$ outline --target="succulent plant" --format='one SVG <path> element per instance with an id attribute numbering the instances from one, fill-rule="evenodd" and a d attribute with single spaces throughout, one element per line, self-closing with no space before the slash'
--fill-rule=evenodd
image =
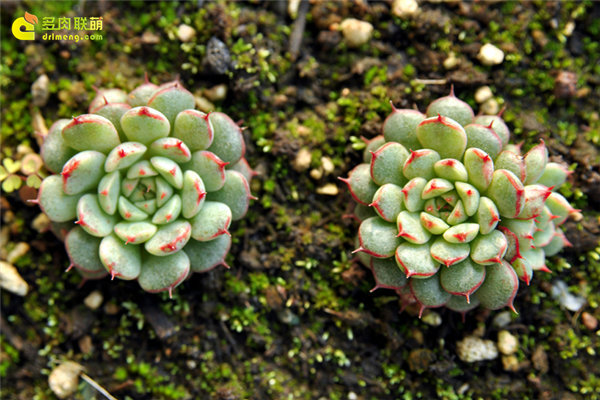
<path id="1" fill-rule="evenodd" d="M 147 81 L 128 94 L 118 89 L 99 90 L 89 107 L 89 113 L 54 123 L 44 141 L 41 154 L 47 169 L 54 173 L 42 181 L 37 201 L 43 211 L 55 224 L 56 230 L 64 240 L 71 263 L 87 280 L 108 276 L 137 281 L 146 292 L 171 291 L 193 272 L 205 272 L 219 265 L 227 266 L 224 260 L 230 248 L 231 238 L 228 230 L 230 223 L 246 215 L 250 197 L 249 183 L 253 172 L 244 158 L 245 146 L 240 128 L 226 114 L 219 112 L 205 113 L 195 110 L 195 97 L 176 81 L 157 86 Z"/>
<path id="2" fill-rule="evenodd" d="M 470 106 L 452 93 L 429 104 L 425 115 L 416 110 L 394 108 L 383 124 L 383 134 L 367 142 L 362 163 L 355 167 L 345 181 L 357 205 L 354 213 L 361 222 L 358 232 L 358 253 L 361 261 L 372 270 L 377 288 L 394 288 L 404 300 L 419 302 L 421 309 L 445 306 L 455 311 L 464 313 L 480 305 L 493 310 L 509 306 L 514 312 L 513 301 L 519 286 L 519 279 L 529 285 L 534 271 L 549 271 L 544 259 L 559 252 L 568 242 L 559 226 L 575 211 L 557 190 L 565 181 L 569 173 L 563 165 L 548 161 L 548 153 L 543 141 L 522 156 L 520 146 L 509 144 L 509 130 L 500 116 L 486 115 L 475 116 Z"/>

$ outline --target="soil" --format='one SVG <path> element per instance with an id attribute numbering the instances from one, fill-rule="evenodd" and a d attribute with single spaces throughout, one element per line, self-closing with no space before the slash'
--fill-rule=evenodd
<path id="1" fill-rule="evenodd" d="M 89 377 L 118 399 L 471 399 L 600 399 L 600 339 L 597 323 L 600 313 L 600 45 L 600 2 L 422 2 L 416 15 L 400 18 L 391 13 L 391 2 L 301 1 L 294 19 L 287 10 L 296 2 L 195 2 L 1 2 L 3 167 L 21 158 L 25 150 L 40 151 L 36 135 L 55 120 L 85 113 L 95 87 L 119 87 L 129 91 L 144 81 L 145 71 L 155 84 L 178 79 L 201 100 L 202 108 L 222 110 L 243 124 L 249 162 L 258 173 L 250 186 L 255 197 L 247 217 L 231 226 L 234 243 L 227 262 L 231 267 L 193 276 L 177 288 L 173 296 L 144 294 L 135 282 L 105 279 L 84 282 L 76 272 L 64 272 L 69 263 L 62 241 L 33 222 L 41 211 L 25 199 L 36 197 L 30 188 L 11 191 L 2 186 L 2 259 L 13 263 L 30 288 L 25 297 L 1 291 L 0 396 L 7 399 L 53 399 L 47 376 L 63 360 L 80 363 Z M 474 92 L 487 84 L 512 132 L 512 139 L 527 148 L 544 139 L 552 160 L 564 162 L 574 171 L 561 191 L 582 214 L 584 219 L 566 223 L 566 236 L 574 245 L 547 261 L 552 274 L 537 274 L 529 287 L 522 284 L 514 304 L 519 314 L 477 309 L 463 316 L 445 309 L 427 310 L 422 319 L 413 305 L 402 311 L 401 299 L 391 290 L 368 291 L 375 285 L 370 272 L 351 256 L 358 224 L 350 217 L 354 203 L 338 176 L 345 176 L 362 158 L 362 139 L 377 136 L 391 107 L 424 109 L 430 101 L 448 93 L 452 84 L 457 95 L 479 111 Z M 27 11 L 39 17 L 104 17 L 101 41 L 40 40 L 18 41 L 12 36 L 10 26 Z M 514 358 L 465 363 L 457 356 L 457 342 L 472 334 L 496 342 L 500 330 L 508 330 L 520 343 Z M 374 33 L 366 44 L 350 48 L 337 27 L 347 17 L 372 23 Z M 585 299 L 585 305 L 574 313 L 551 295 L 552 286 L 564 280 L 571 294 Z M 493 43 L 506 54 L 501 65 L 483 66 L 476 56 L 484 43 Z M 43 73 L 49 77 L 47 102 L 31 94 L 31 86 Z M 82 379 L 72 398 L 105 398 Z M 104 301 L 96 310 L 83 304 L 91 292 L 100 292 Z M 192 27 L 196 34 L 181 41 L 181 24 Z M 297 161 L 301 148 L 309 151 L 308 164 Z M 217 84 L 228 89 L 224 99 L 215 94 Z M 20 242 L 30 249 L 15 257 Z M 444 67 L 453 53 L 457 65 Z"/>

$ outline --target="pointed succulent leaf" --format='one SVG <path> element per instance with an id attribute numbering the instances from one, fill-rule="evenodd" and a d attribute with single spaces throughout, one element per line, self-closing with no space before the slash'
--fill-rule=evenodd
<path id="1" fill-rule="evenodd" d="M 99 248 L 101 239 L 88 234 L 80 227 L 77 226 L 70 230 L 65 239 L 65 244 L 66 250 L 72 264 L 80 270 L 95 273 L 102 271 L 105 271 L 104 267 L 99 257 Z"/>
<path id="2" fill-rule="evenodd" d="M 480 233 L 484 235 L 489 233 L 495 229 L 497 225 L 500 220 L 500 215 L 498 210 L 494 202 L 487 197 L 483 196 L 480 199 L 479 204 L 476 215 L 476 219 L 480 227 Z"/>
<path id="3" fill-rule="evenodd" d="M 554 256 L 554 255 L 558 254 L 563 247 L 567 246 L 571 246 L 571 245 L 566 238 L 563 232 L 559 228 L 555 228 L 555 233 L 550 243 L 543 248 L 546 257 Z"/>
<path id="4" fill-rule="evenodd" d="M 245 177 L 248 182 L 250 182 L 252 178 L 258 174 L 257 172 L 252 169 L 245 158 L 241 158 L 237 163 L 231 164 L 227 164 L 226 169 L 233 170 L 241 173 Z"/>
<path id="5" fill-rule="evenodd" d="M 424 308 L 434 308 L 443 306 L 450 300 L 451 294 L 444 290 L 440 282 L 439 275 L 435 275 L 428 278 L 422 279 L 411 279 L 409 283 L 412 294 L 421 306 L 420 316 Z"/>
<path id="6" fill-rule="evenodd" d="M 425 212 L 435 217 L 440 217 L 439 209 L 437 203 L 437 199 L 428 199 L 428 200 L 424 202 L 423 209 Z"/>
<path id="7" fill-rule="evenodd" d="M 509 263 L 503 260 L 502 263 L 491 265 L 486 267 L 486 276 L 484 282 L 480 287 L 475 294 L 483 307 L 487 308 L 491 310 L 496 310 L 508 306 L 514 311 L 513 301 L 519 288 L 518 278 L 515 272 Z"/>
<path id="8" fill-rule="evenodd" d="M 447 241 L 451 243 L 468 243 L 472 241 L 477 235 L 479 231 L 479 225 L 474 223 L 463 223 L 451 227 L 443 233 L 443 238 Z"/>
<path id="9" fill-rule="evenodd" d="M 238 220 L 246 214 L 249 204 L 249 200 L 251 197 L 248 183 L 244 177 L 237 171 L 225 170 L 226 179 L 223 188 L 215 192 L 211 192 L 207 194 L 207 200 L 225 203 L 232 210 L 232 217 L 234 221 Z"/>
<path id="10" fill-rule="evenodd" d="M 456 206 L 457 202 L 459 201 L 459 197 L 457 191 L 453 190 L 440 195 L 437 199 L 436 197 L 436 202 L 439 203 L 438 206 L 439 210 L 447 204 L 452 207 Z"/>
<path id="11" fill-rule="evenodd" d="M 438 237 L 431 246 L 430 253 L 432 258 L 448 267 L 449 267 L 466 259 L 469 255 L 470 249 L 469 244 L 463 243 L 450 243 L 443 239 L 443 237 Z"/>
<path id="12" fill-rule="evenodd" d="M 117 207 L 120 216 L 127 221 L 140 221 L 148 218 L 148 214 L 138 208 L 125 197 L 121 196 L 118 201 Z"/>
<path id="13" fill-rule="evenodd" d="M 155 176 L 159 174 L 153 167 L 148 160 L 142 160 L 132 164 L 127 171 L 127 179 L 134 179 Z"/>
<path id="14" fill-rule="evenodd" d="M 131 105 L 124 103 L 109 103 L 95 110 L 93 113 L 100 116 L 104 117 L 110 121 L 116 129 L 119 135 L 120 142 L 124 142 L 128 140 L 122 129 L 120 122 L 121 116 L 131 109 Z"/>
<path id="15" fill-rule="evenodd" d="M 547 149 L 543 140 L 541 140 L 541 143 L 535 146 L 527 152 L 524 158 L 524 162 L 526 170 L 526 178 L 523 184 L 529 185 L 537 182 L 542 175 L 546 167 L 548 159 L 548 153 Z"/>
<path id="16" fill-rule="evenodd" d="M 106 269 L 113 278 L 117 277 L 124 280 L 132 280 L 138 278 L 141 268 L 141 247 L 131 244 L 125 244 L 118 238 L 112 234 L 103 238 L 99 247 L 99 254 L 102 262 Z"/>
<path id="17" fill-rule="evenodd" d="M 127 98 L 127 93 L 120 89 L 114 88 L 110 88 L 106 89 L 100 89 L 96 90 L 96 95 L 90 103 L 89 108 L 89 113 L 94 113 L 98 109 L 107 104 L 114 103 L 125 103 Z"/>
<path id="18" fill-rule="evenodd" d="M 354 216 L 360 221 L 362 221 L 368 218 L 378 216 L 377 212 L 375 212 L 373 207 L 365 206 L 359 203 L 357 203 L 354 210 Z"/>
<path id="19" fill-rule="evenodd" d="M 102 116 L 90 114 L 86 114 L 73 118 L 62 130 L 63 141 L 70 147 L 78 151 L 93 150 L 106 154 L 120 143 L 119 135 L 116 129 L 110 121 Z"/>
<path id="20" fill-rule="evenodd" d="M 193 109 L 195 104 L 195 100 L 193 95 L 179 84 L 179 82 L 175 82 L 168 85 L 161 85 L 148 101 L 147 105 L 159 111 L 167 117 L 172 126 L 177 115 L 184 110 Z"/>
<path id="21" fill-rule="evenodd" d="M 475 148 L 470 148 L 466 150 L 464 157 L 464 163 L 469 175 L 469 183 L 476 187 L 481 192 L 486 191 L 491 182 L 494 169 L 494 163 L 489 155 L 482 150 Z"/>
<path id="22" fill-rule="evenodd" d="M 190 258 L 182 251 L 177 253 L 168 255 L 161 257 L 150 255 L 144 259 L 140 275 L 138 281 L 143 290 L 152 293 L 156 293 L 164 291 L 168 291 L 170 296 L 172 295 L 172 290 L 180 284 L 187 278 L 190 271 Z"/>
<path id="23" fill-rule="evenodd" d="M 362 138 L 366 145 L 363 154 L 363 163 L 371 164 L 372 157 L 372 153 L 374 152 L 385 143 L 385 139 L 381 134 L 371 139 Z"/>
<path id="24" fill-rule="evenodd" d="M 501 221 L 501 226 L 505 227 L 515 234 L 517 239 L 519 243 L 518 244 L 521 250 L 525 250 L 531 248 L 533 245 L 534 221 L 529 220 L 505 219 Z"/>
<path id="25" fill-rule="evenodd" d="M 482 265 L 489 265 L 501 262 L 506 253 L 508 245 L 507 239 L 501 231 L 497 230 L 494 230 L 486 235 L 480 235 L 472 241 L 470 245 L 471 247 L 470 258 L 476 263 Z"/>
<path id="26" fill-rule="evenodd" d="M 464 209 L 468 217 L 475 215 L 479 207 L 480 199 L 480 195 L 476 188 L 468 183 L 462 182 L 455 182 L 456 191 L 462 202 Z"/>
<path id="27" fill-rule="evenodd" d="M 477 124 L 470 124 L 464 127 L 467 137 L 467 148 L 478 148 L 484 151 L 494 159 L 496 158 L 501 151 L 503 146 L 502 141 L 495 131 L 488 126 L 485 126 Z"/>
<path id="28" fill-rule="evenodd" d="M 181 111 L 175 119 L 173 137 L 181 139 L 189 148 L 193 153 L 195 151 L 208 149 L 212 144 L 214 136 L 214 131 L 212 123 L 207 114 L 193 109 Z"/>
<path id="29" fill-rule="evenodd" d="M 397 236 L 402 238 L 411 243 L 418 244 L 426 243 L 431 238 L 431 234 L 428 230 L 424 228 L 421 222 L 419 213 L 406 211 L 403 211 L 398 214 L 397 220 L 398 234 Z"/>
<path id="30" fill-rule="evenodd" d="M 225 265 L 225 258 L 231 246 L 231 237 L 228 235 L 219 235 L 213 240 L 206 242 L 200 242 L 193 239 L 188 242 L 184 249 L 185 253 L 188 255 L 191 262 L 191 268 L 193 272 L 206 272 L 221 264 Z"/>
<path id="31" fill-rule="evenodd" d="M 125 134 L 129 141 L 138 142 L 145 145 L 149 145 L 156 140 L 168 136 L 171 128 L 169 121 L 166 116 L 159 111 L 150 107 L 142 106 L 128 110 L 121 118 L 121 126 Z"/>
<path id="32" fill-rule="evenodd" d="M 407 278 L 426 278 L 435 275 L 441 265 L 431 257 L 430 253 L 431 247 L 429 243 L 421 244 L 421 245 L 405 242 L 396 247 L 395 253 L 395 258 L 398 265 L 404 272 Z M 411 283 L 414 279 L 410 279 Z"/>
<path id="33" fill-rule="evenodd" d="M 225 167 L 227 163 L 223 161 L 213 153 L 209 151 L 197 151 L 192 154 L 192 158 L 190 163 L 186 165 L 186 169 L 192 170 L 202 177 L 206 190 L 212 192 L 216 191 L 222 188 L 225 182 Z"/>
<path id="34" fill-rule="evenodd" d="M 101 153 L 93 150 L 89 150 L 78 153 L 70 159 L 64 166 L 61 172 L 63 183 L 63 190 L 65 194 L 73 195 L 81 193 L 96 187 L 104 173 L 102 168 L 106 157 Z"/>
<path id="35" fill-rule="evenodd" d="M 220 112 L 213 112 L 207 116 L 214 129 L 214 136 L 213 141 L 208 150 L 212 152 L 225 162 L 230 163 L 235 163 L 243 157 L 245 153 L 245 145 L 240 127 L 229 117 L 225 114 Z"/>
<path id="36" fill-rule="evenodd" d="M 48 170 L 54 173 L 59 173 L 67 161 L 76 154 L 75 150 L 69 147 L 65 142 L 62 136 L 62 129 L 71 121 L 67 119 L 60 119 L 51 126 L 45 138 L 41 149 L 40 154 Z"/>
<path id="37" fill-rule="evenodd" d="M 576 211 L 562 195 L 553 191 L 548 197 L 545 204 L 548 208 L 552 214 L 554 219 L 553 221 L 556 226 L 563 224 L 568 216 L 572 213 Z"/>
<path id="38" fill-rule="evenodd" d="M 113 149 L 111 151 L 106 158 L 104 169 L 107 173 L 126 168 L 130 166 L 142 158 L 147 149 L 143 144 L 135 142 L 125 142 L 120 144 Z"/>
<path id="39" fill-rule="evenodd" d="M 469 297 L 470 302 L 468 304 L 465 296 L 456 296 L 452 295 L 450 299 L 445 305 L 448 309 L 456 312 L 463 313 L 463 314 L 479 306 L 479 300 L 475 297 Z"/>
<path id="40" fill-rule="evenodd" d="M 360 246 L 356 251 L 361 251 L 378 258 L 386 258 L 392 256 L 401 240 L 397 237 L 397 231 L 395 225 L 385 221 L 378 217 L 373 217 L 367 219 L 362 222 L 359 228 L 358 234 Z"/>
<path id="41" fill-rule="evenodd" d="M 545 264 L 545 255 L 543 249 L 535 248 L 531 248 L 522 252 L 522 258 L 528 261 L 531 266 L 533 271 L 540 271 L 550 272 L 550 271 Z"/>
<path id="42" fill-rule="evenodd" d="M 555 233 L 555 228 L 554 224 L 548 224 L 545 228 L 535 232 L 533 235 L 533 245 L 537 248 L 542 248 L 550 243 L 554 237 Z"/>
<path id="43" fill-rule="evenodd" d="M 461 295 L 466 297 L 467 303 L 470 303 L 470 296 L 483 284 L 486 274 L 486 267 L 475 263 L 468 258 L 448 268 L 441 269 L 440 278 L 440 283 L 444 290 L 454 295 Z"/>
<path id="44" fill-rule="evenodd" d="M 383 185 L 387 183 L 390 183 L 401 186 L 408 180 L 404 176 L 399 166 L 402 166 L 409 157 L 409 153 L 401 144 L 394 142 L 388 142 L 375 151 L 371 160 L 371 165 L 370 170 L 371 176 L 374 182 L 379 185 Z"/>
<path id="45" fill-rule="evenodd" d="M 434 178 L 429 180 L 423 189 L 421 194 L 421 198 L 425 200 L 441 195 L 454 189 L 454 185 L 449 181 L 445 179 L 441 178 Z"/>
<path id="46" fill-rule="evenodd" d="M 139 178 L 133 179 L 128 179 L 126 178 L 122 180 L 121 187 L 121 194 L 126 197 L 127 197 L 131 196 L 133 192 L 137 189 L 140 179 Z"/>
<path id="47" fill-rule="evenodd" d="M 485 126 L 490 126 L 496 133 L 501 140 L 503 146 L 506 146 L 508 143 L 510 135 L 510 131 L 502 119 L 502 118 L 496 115 L 480 115 L 475 117 L 472 123 L 479 124 Z"/>
<path id="48" fill-rule="evenodd" d="M 110 215 L 114 215 L 117 210 L 117 204 L 120 193 L 120 175 L 118 171 L 113 172 L 103 176 L 98 185 L 98 197 L 99 203 L 103 211 Z"/>
<path id="49" fill-rule="evenodd" d="M 392 289 L 399 289 L 405 286 L 409 282 L 405 274 L 401 271 L 394 258 L 390 257 L 385 259 L 372 258 L 370 266 L 376 282 L 375 287 L 370 291 L 373 291 L 379 288 Z"/>
<path id="50" fill-rule="evenodd" d="M 525 181 L 527 174 L 524 161 L 522 157 L 516 153 L 508 150 L 503 150 L 496 159 L 494 164 L 496 169 L 505 169 L 510 171 L 514 174 L 519 178 L 521 182 Z"/>
<path id="51" fill-rule="evenodd" d="M 160 256 L 165 256 L 177 252 L 183 248 L 190 239 L 191 231 L 191 226 L 189 222 L 184 220 L 178 220 L 169 224 L 161 226 L 151 239 L 145 242 L 144 246 L 147 252 L 153 255 Z"/>
<path id="52" fill-rule="evenodd" d="M 535 224 L 537 228 L 542 230 L 546 228 L 554 218 L 548 207 L 544 205 L 542 209 L 542 211 L 539 216 L 535 218 Z"/>
<path id="53" fill-rule="evenodd" d="M 182 204 L 182 213 L 184 218 L 188 219 L 194 217 L 202 208 L 207 194 L 203 180 L 196 172 L 189 170 L 183 174 L 183 187 L 181 192 Z M 238 187 L 238 190 L 236 194 L 238 198 L 244 196 L 242 192 L 244 188 Z M 243 185 L 242 181 L 238 183 Z M 232 180 L 230 184 L 234 183 Z"/>
<path id="54" fill-rule="evenodd" d="M 137 87 L 128 94 L 127 99 L 127 103 L 132 107 L 137 107 L 146 105 L 152 96 L 157 90 L 158 86 L 151 83 L 147 82 Z"/>
<path id="55" fill-rule="evenodd" d="M 533 270 L 528 260 L 522 257 L 520 257 L 515 259 L 511 264 L 518 278 L 522 281 L 527 285 L 529 285 L 533 277 Z"/>
<path id="56" fill-rule="evenodd" d="M 183 186 L 183 173 L 180 166 L 174 161 L 170 159 L 165 157 L 155 156 L 150 159 L 150 162 L 154 170 L 158 172 L 162 178 L 175 188 L 180 190 Z M 129 178 L 129 172 L 128 175 Z"/>
<path id="57" fill-rule="evenodd" d="M 462 201 L 458 200 L 446 220 L 447 223 L 451 225 L 457 225 L 467 220 L 468 216 Z"/>
<path id="58" fill-rule="evenodd" d="M 192 227 L 191 237 L 198 241 L 210 241 L 223 234 L 228 234 L 228 229 L 232 219 L 232 212 L 226 204 L 218 202 L 206 201 L 201 210 L 190 220 Z"/>
<path id="59" fill-rule="evenodd" d="M 462 159 L 467 143 L 467 137 L 464 129 L 459 123 L 452 119 L 438 114 L 437 116 L 433 116 L 422 121 L 417 127 L 417 137 L 422 147 L 435 150 L 441 157 L 446 158 Z"/>
<path id="60" fill-rule="evenodd" d="M 156 199 L 148 199 L 150 200 L 145 200 L 137 201 L 133 203 L 138 209 L 142 210 L 146 213 L 150 215 L 155 213 L 157 209 L 156 203 Z"/>
<path id="61" fill-rule="evenodd" d="M 75 222 L 86 231 L 90 235 L 98 237 L 103 237 L 109 235 L 112 231 L 117 220 L 116 216 L 110 215 L 105 213 L 100 206 L 98 200 L 98 196 L 93 194 L 84 194 L 79 200 L 77 204 L 77 214 L 78 220 Z"/>
<path id="62" fill-rule="evenodd" d="M 420 219 L 422 226 L 432 234 L 435 235 L 439 235 L 446 231 L 449 227 L 449 225 L 441 219 L 430 214 L 426 212 L 420 212 Z"/>
<path id="63" fill-rule="evenodd" d="M 428 117 L 436 117 L 440 115 L 450 118 L 463 126 L 465 126 L 473 122 L 474 113 L 471 107 L 465 102 L 454 96 L 453 92 L 449 95 L 438 99 L 432 102 L 428 107 L 426 112 Z"/>
<path id="64" fill-rule="evenodd" d="M 39 192 L 39 203 L 42 210 L 52 221 L 59 222 L 65 222 L 73 220 L 76 216 L 76 208 L 80 195 L 66 195 L 63 190 L 62 178 L 58 175 L 50 175 L 42 181 Z"/>
<path id="65" fill-rule="evenodd" d="M 154 213 L 152 219 L 152 223 L 159 225 L 164 225 L 174 221 L 178 218 L 182 210 L 182 204 L 181 197 L 177 194 L 175 194 L 161 207 L 156 211 Z"/>
<path id="66" fill-rule="evenodd" d="M 172 186 L 168 184 L 165 180 L 160 177 L 155 177 L 156 191 L 156 199 L 157 207 L 162 207 L 170 199 L 174 192 L 174 190 Z"/>
<path id="67" fill-rule="evenodd" d="M 385 119 L 382 130 L 386 142 L 396 142 L 402 144 L 407 150 L 416 150 L 422 147 L 421 146 L 416 136 L 416 127 L 425 119 L 425 115 L 416 110 L 404 109 L 396 109 L 394 108 L 392 113 Z"/>
<path id="68" fill-rule="evenodd" d="M 166 137 L 155 140 L 150 146 L 150 155 L 155 156 L 159 156 L 168 158 L 179 164 L 185 163 L 191 160 L 191 151 L 182 140 L 172 137 Z"/>
<path id="69" fill-rule="evenodd" d="M 552 188 L 552 190 L 556 190 L 564 184 L 570 172 L 567 168 L 560 164 L 552 162 L 547 163 L 543 173 L 536 183 Z"/>
<path id="70" fill-rule="evenodd" d="M 419 177 L 417 177 L 410 180 L 402 189 L 403 199 L 404 208 L 412 212 L 416 212 L 423 208 L 424 202 L 421 195 L 427 183 L 426 179 Z"/>
<path id="71" fill-rule="evenodd" d="M 429 149 L 422 149 L 420 150 L 411 151 L 409 158 L 406 161 L 403 167 L 403 174 L 408 179 L 412 179 L 416 177 L 420 177 L 428 180 L 435 177 L 435 172 L 433 167 L 436 162 L 440 160 L 440 156 L 436 151 Z"/>
<path id="72" fill-rule="evenodd" d="M 114 230 L 115 234 L 126 244 L 131 244 L 135 245 L 146 242 L 148 240 L 157 232 L 157 228 L 154 224 L 147 222 L 142 221 L 138 222 L 120 222 L 115 225 Z"/>
<path id="73" fill-rule="evenodd" d="M 545 202 L 551 192 L 546 186 L 536 184 L 534 185 L 528 185 L 524 187 L 525 194 L 524 195 L 525 199 L 523 208 L 517 217 L 519 219 L 532 219 L 536 218 L 542 214 Z"/>
<path id="74" fill-rule="evenodd" d="M 525 202 L 525 192 L 524 187 L 520 180 L 511 172 L 500 168 L 493 173 L 492 181 L 487 191 L 487 195 L 496 205 L 501 216 L 508 218 L 514 218 L 518 216 L 524 208 Z"/>
<path id="75" fill-rule="evenodd" d="M 437 177 L 446 179 L 453 182 L 456 181 L 467 181 L 468 177 L 467 171 L 463 163 L 457 160 L 449 158 L 447 158 L 436 162 L 434 165 L 434 170 Z"/>
<path id="76" fill-rule="evenodd" d="M 378 189 L 373 198 L 373 202 L 369 206 L 373 207 L 377 214 L 387 222 L 395 222 L 399 214 L 403 209 L 402 203 L 403 195 L 402 188 L 392 183 L 388 183 L 383 185 Z"/>
<path id="77" fill-rule="evenodd" d="M 363 163 L 355 167 L 349 174 L 349 178 L 338 178 L 347 184 L 349 188 L 351 196 L 359 203 L 366 206 L 370 204 L 376 191 L 378 190 L 378 186 L 372 181 L 370 173 L 370 164 Z"/>

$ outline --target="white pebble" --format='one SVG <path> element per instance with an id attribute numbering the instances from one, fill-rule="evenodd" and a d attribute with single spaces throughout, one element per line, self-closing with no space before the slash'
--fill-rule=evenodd
<path id="1" fill-rule="evenodd" d="M 498 349 L 502 354 L 507 355 L 512 355 L 517 351 L 519 347 L 519 343 L 517 337 L 513 335 L 507 330 L 501 330 L 498 335 L 498 341 L 497 345 Z"/>
<path id="2" fill-rule="evenodd" d="M 13 249 L 13 250 L 9 252 L 6 258 L 6 262 L 7 261 L 10 263 L 14 263 L 20 259 L 23 256 L 29 252 L 30 248 L 30 247 L 27 243 L 23 242 L 20 242 L 16 244 L 16 245 Z"/>
<path id="3" fill-rule="evenodd" d="M 497 65 L 502 63 L 504 59 L 504 52 L 500 49 L 492 44 L 489 43 L 482 46 L 477 57 L 481 62 L 483 64 L 487 66 Z"/>
<path id="4" fill-rule="evenodd" d="M 551 291 L 552 297 L 560 303 L 560 305 L 570 311 L 575 312 L 579 311 L 586 303 L 586 299 L 580 296 L 577 296 L 569 292 L 567 284 L 561 280 L 557 280 L 553 285 Z"/>
<path id="5" fill-rule="evenodd" d="M 326 156 L 322 157 L 321 158 L 321 165 L 325 174 L 327 175 L 330 174 L 334 171 L 335 167 L 332 161 L 329 157 L 324 157 Z"/>
<path id="6" fill-rule="evenodd" d="M 433 311 L 430 311 L 424 314 L 422 318 L 422 321 L 427 324 L 435 327 L 440 326 L 442 322 L 442 318 L 441 317 L 437 312 Z"/>
<path id="7" fill-rule="evenodd" d="M 0 287 L 17 295 L 21 296 L 25 296 L 28 292 L 28 285 L 26 281 L 21 277 L 16 268 L 12 265 L 4 261 L 0 261 Z"/>
<path id="8" fill-rule="evenodd" d="M 299 6 L 301 1 L 299 0 L 289 0 L 288 3 L 288 14 L 292 19 L 296 19 L 298 12 Z"/>
<path id="9" fill-rule="evenodd" d="M 409 17 L 415 15 L 419 10 L 419 3 L 415 0 L 394 0 L 392 6 L 392 11 L 393 15 L 403 18 Z"/>
<path id="10" fill-rule="evenodd" d="M 318 194 L 326 195 L 335 196 L 339 193 L 338 189 L 336 185 L 332 183 L 327 183 L 327 184 L 321 187 L 317 188 L 317 190 L 316 190 Z"/>
<path id="11" fill-rule="evenodd" d="M 34 82 L 31 87 L 31 91 L 33 100 L 33 105 L 41 107 L 45 106 L 48 100 L 49 96 L 49 79 L 47 75 L 43 74 L 37 78 Z"/>
<path id="12" fill-rule="evenodd" d="M 474 362 L 486 360 L 492 360 L 498 357 L 498 352 L 495 343 L 490 340 L 486 340 L 473 336 L 468 336 L 457 343 L 457 354 L 462 361 L 471 363 Z"/>
<path id="13" fill-rule="evenodd" d="M 447 58 L 443 61 L 443 65 L 445 69 L 449 70 L 454 68 L 457 67 L 460 62 L 460 61 L 456 56 L 454 52 L 450 52 Z"/>
<path id="14" fill-rule="evenodd" d="M 503 311 L 499 313 L 494 317 L 492 322 L 493 326 L 500 328 L 507 326 L 511 321 L 511 313 L 508 311 Z"/>
<path id="15" fill-rule="evenodd" d="M 499 109 L 499 105 L 497 101 L 492 97 L 484 102 L 481 106 L 480 109 L 481 112 L 486 115 L 495 115 L 498 113 Z"/>
<path id="16" fill-rule="evenodd" d="M 67 398 L 74 394 L 78 387 L 79 379 L 79 375 L 83 369 L 81 365 L 71 361 L 67 361 L 62 363 L 57 367 L 53 369 L 48 379 L 49 385 L 51 389 L 57 397 L 62 399 Z"/>
<path id="17" fill-rule="evenodd" d="M 177 33 L 177 37 L 183 42 L 188 42 L 188 41 L 192 40 L 196 33 L 195 29 L 188 25 L 182 24 L 178 27 Z"/>
<path id="18" fill-rule="evenodd" d="M 480 104 L 493 97 L 493 94 L 490 87 L 488 86 L 483 86 L 479 88 L 478 88 L 474 96 L 476 102 Z"/>
<path id="19" fill-rule="evenodd" d="M 301 148 L 298 152 L 293 162 L 293 166 L 296 171 L 300 172 L 304 171 L 309 168 L 311 162 L 312 156 L 310 151 L 306 148 Z"/>
<path id="20" fill-rule="evenodd" d="M 340 25 L 344 38 L 349 47 L 358 47 L 370 41 L 373 30 L 373 26 L 369 22 L 363 21 L 358 20 L 353 18 L 349 18 L 344 20 Z"/>
<path id="21" fill-rule="evenodd" d="M 94 310 L 98 309 L 101 305 L 103 301 L 103 296 L 101 292 L 97 290 L 93 290 L 84 300 L 84 304 L 92 310 Z"/>

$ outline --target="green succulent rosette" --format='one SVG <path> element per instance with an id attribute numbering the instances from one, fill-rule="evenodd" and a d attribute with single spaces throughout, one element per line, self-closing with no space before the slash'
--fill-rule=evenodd
<path id="1" fill-rule="evenodd" d="M 48 170 L 55 173 L 42 180 L 38 200 L 41 208 L 54 224 L 55 231 L 63 240 L 72 265 L 88 280 L 109 276 L 125 280 L 137 280 L 142 289 L 148 292 L 172 291 L 193 272 L 205 272 L 219 265 L 226 265 L 224 260 L 231 246 L 231 238 L 228 230 L 232 221 L 239 220 L 246 214 L 251 196 L 249 186 L 253 172 L 244 158 L 245 146 L 241 130 L 226 114 L 219 112 L 206 114 L 194 109 L 196 99 L 177 81 L 159 86 L 146 82 L 128 94 L 118 89 L 100 90 L 90 105 L 88 114 L 58 121 L 51 127 L 40 152 Z"/>
<path id="2" fill-rule="evenodd" d="M 357 204 L 354 214 L 361 222 L 358 232 L 358 247 L 355 251 L 363 263 L 372 270 L 377 288 L 395 289 L 405 301 L 417 301 L 423 309 L 444 306 L 462 313 L 479 306 L 494 310 L 509 306 L 514 312 L 513 301 L 519 286 L 519 280 L 529 284 L 535 271 L 549 271 L 545 263 L 546 257 L 557 254 L 568 242 L 560 226 L 575 209 L 556 190 L 565 182 L 569 172 L 563 165 L 548 161 L 548 153 L 543 141 L 522 155 L 519 146 L 509 144 L 509 130 L 500 116 L 484 115 L 475 116 L 469 105 L 455 97 L 453 93 L 430 103 L 425 114 L 418 111 L 394 108 L 383 124 L 383 134 L 367 142 L 362 163 L 355 167 L 344 180 Z"/>

